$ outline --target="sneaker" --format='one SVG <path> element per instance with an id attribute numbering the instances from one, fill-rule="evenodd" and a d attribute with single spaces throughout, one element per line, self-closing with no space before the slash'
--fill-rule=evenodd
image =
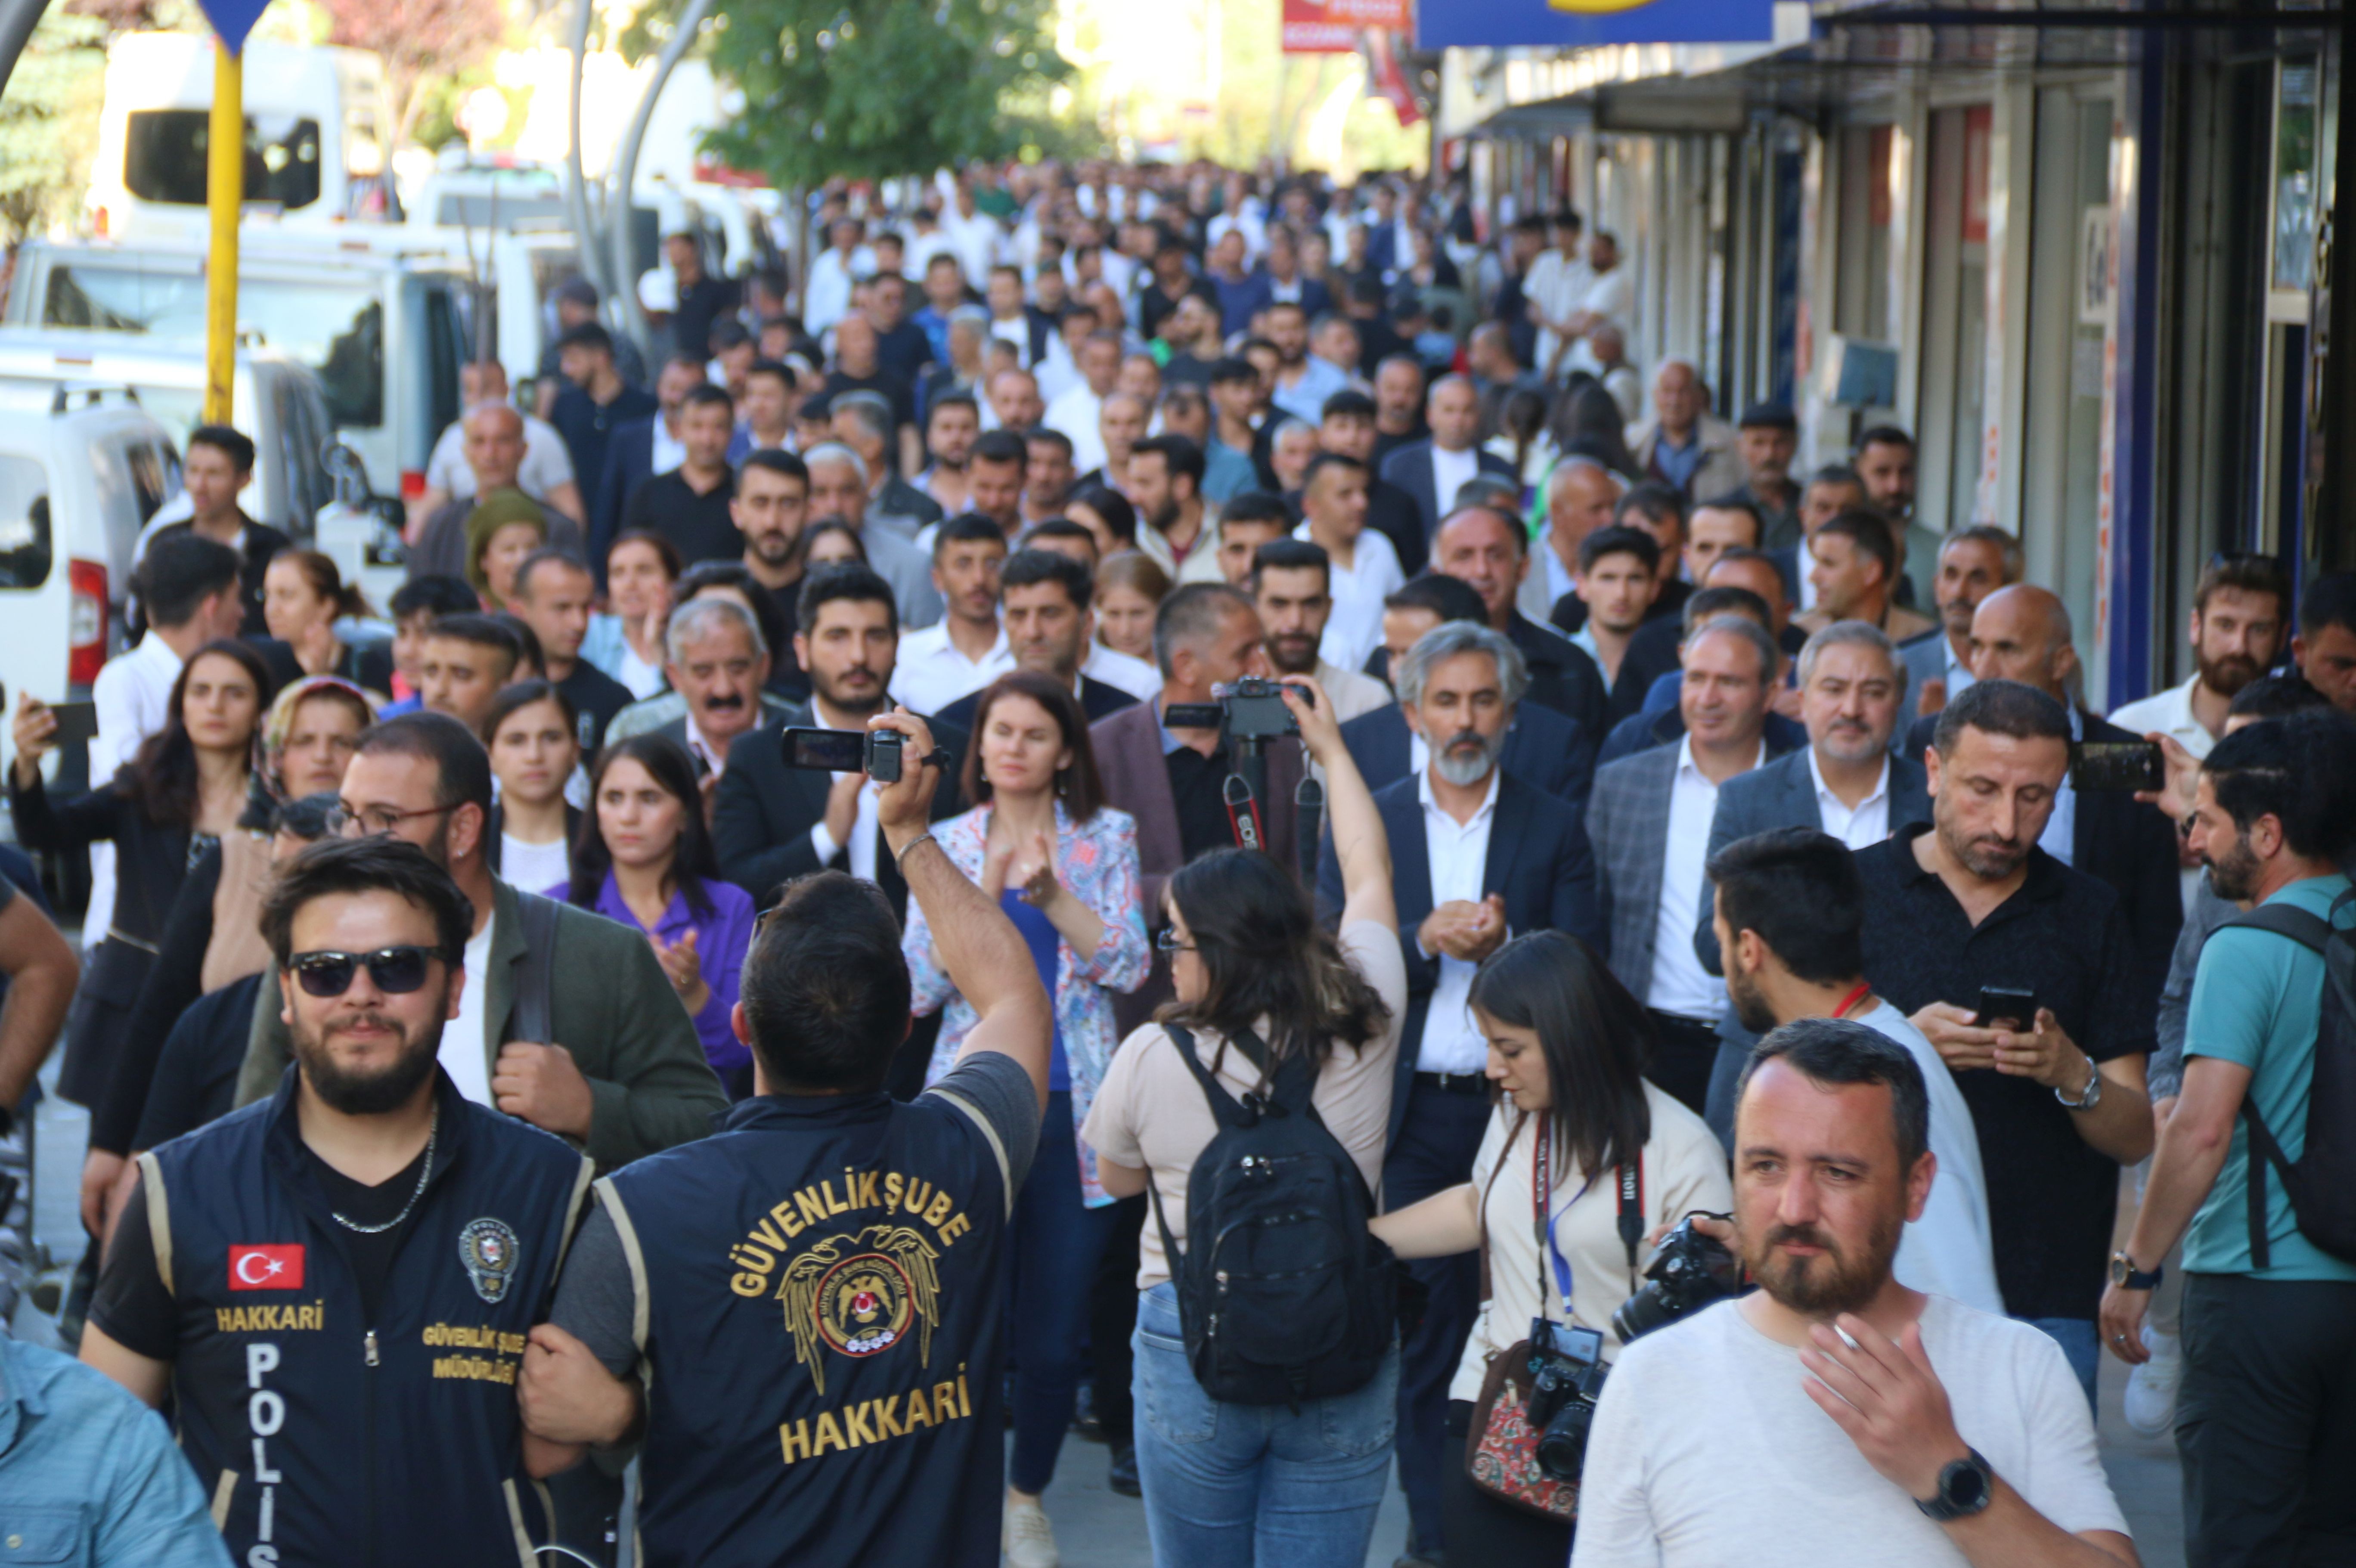
<path id="1" fill-rule="evenodd" d="M 1076 1391 L 1074 1414 L 1070 1429 L 1072 1434 L 1088 1441 L 1102 1442 L 1107 1441 L 1105 1432 L 1097 1413 L 1094 1386 L 1090 1381 L 1083 1381 Z"/>
<path id="2" fill-rule="evenodd" d="M 2176 1403 L 2183 1370 L 2183 1359 L 2179 1336 L 2154 1329 L 2147 1322 L 2142 1330 L 2142 1341 L 2151 1359 L 2130 1370 L 2124 1392 L 2123 1413 L 2131 1429 L 2148 1439 L 2166 1436 L 2172 1428 Z"/>
<path id="3" fill-rule="evenodd" d="M 1130 1498 L 1141 1498 L 1141 1485 L 1134 1444 L 1119 1444 L 1112 1446 L 1107 1483 L 1112 1491 Z"/>
<path id="4" fill-rule="evenodd" d="M 1004 1508 L 1001 1543 L 1007 1568 L 1059 1568 L 1060 1558 L 1051 1524 L 1042 1507 L 1037 1502 L 1018 1502 L 1009 1499 Z"/>

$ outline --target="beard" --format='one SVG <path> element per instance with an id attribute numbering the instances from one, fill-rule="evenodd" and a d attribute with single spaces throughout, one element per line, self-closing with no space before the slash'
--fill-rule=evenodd
<path id="1" fill-rule="evenodd" d="M 755 558 L 767 566 L 783 568 L 791 562 L 798 542 L 797 537 L 779 532 L 763 532 L 744 535 L 747 546 Z"/>
<path id="2" fill-rule="evenodd" d="M 2262 674 L 2259 664 L 2243 654 L 2230 654 L 2212 661 L 2196 648 L 2196 665 L 2201 682 L 2217 695 L 2230 698 L 2237 694 Z"/>
<path id="3" fill-rule="evenodd" d="M 1772 1031 L 1782 1021 L 1768 1003 L 1755 978 L 1729 963 L 1725 966 L 1725 977 L 1730 997 L 1739 1021 L 1744 1029 L 1762 1036 Z"/>
<path id="4" fill-rule="evenodd" d="M 2210 869 L 2211 887 L 2218 896 L 2231 901 L 2242 901 L 2253 897 L 2261 871 L 2261 867 L 2244 832 L 2237 835 L 2232 846 L 2222 859 L 2203 854 Z"/>
<path id="5" fill-rule="evenodd" d="M 1849 1253 L 1816 1225 L 1772 1225 L 1756 1245 L 1747 1234 L 1742 1239 L 1743 1262 L 1762 1288 L 1779 1304 L 1804 1316 L 1827 1320 L 1843 1312 L 1861 1313 L 1888 1282 L 1902 1224 L 1896 1209 L 1879 1217 L 1857 1254 Z M 1785 1243 L 1809 1244 L 1824 1249 L 1819 1256 L 1794 1257 L 1779 1250 Z"/>
<path id="6" fill-rule="evenodd" d="M 1432 756 L 1433 764 L 1442 779 L 1452 784 L 1465 786 L 1476 785 L 1491 774 L 1502 747 L 1502 737 L 1493 739 L 1470 729 L 1460 731 Z"/>
<path id="7" fill-rule="evenodd" d="M 1320 639 L 1303 635 L 1281 635 L 1269 638 L 1267 645 L 1269 659 L 1280 674 L 1313 675 L 1318 662 Z"/>
<path id="8" fill-rule="evenodd" d="M 1968 839 L 1961 838 L 1952 824 L 1934 810 L 1935 827 L 1944 848 L 1951 857 L 1976 877 L 1989 880 L 2001 880 L 2012 875 L 2022 864 L 2034 842 L 2002 838 L 1985 835 Z"/>
<path id="9" fill-rule="evenodd" d="M 328 1044 L 332 1031 L 297 1022 L 292 1031 L 294 1051 L 305 1081 L 327 1106 L 346 1115 L 382 1115 L 407 1104 L 435 1070 L 448 992 L 445 984 L 432 1015 L 434 1021 L 413 1036 L 394 1019 L 380 1013 L 360 1013 L 352 1019 L 400 1031 L 400 1050 L 391 1064 L 373 1071 L 356 1071 L 338 1061 Z"/>
<path id="10" fill-rule="evenodd" d="M 1823 753 L 1840 763 L 1855 764 L 1871 761 L 1886 747 L 1886 741 L 1877 740 L 1869 727 L 1837 721 L 1828 728 L 1817 745 Z"/>

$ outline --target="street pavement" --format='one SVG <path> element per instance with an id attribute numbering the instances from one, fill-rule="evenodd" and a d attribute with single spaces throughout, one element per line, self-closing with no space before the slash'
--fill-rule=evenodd
<path id="1" fill-rule="evenodd" d="M 2099 1435 L 2104 1461 L 2146 1568 L 2181 1568 L 2180 1472 L 2171 1438 L 2144 1439 L 2128 1429 L 2119 1411 L 2126 1368 L 2105 1355 L 2101 1374 Z M 1151 1568 L 1141 1503 L 1112 1491 L 1107 1484 L 1108 1452 L 1103 1445 L 1074 1437 L 1066 1444 L 1055 1481 L 1045 1498 L 1065 1563 L 1071 1568 Z M 36 1115 L 35 1242 L 47 1247 L 62 1277 L 83 1250 L 76 1198 L 88 1118 L 83 1111 L 49 1097 Z M 1407 1527 L 1404 1499 L 1394 1486 L 1387 1494 L 1366 1568 L 1388 1568 L 1403 1549 Z M 48 1321 L 27 1306 L 19 1308 L 16 1331 L 37 1343 L 56 1343 Z M 2121 1234 L 2131 1220 L 2132 1186 L 2122 1189 Z M 43 1081 L 53 1087 L 56 1065 L 53 1061 Z"/>

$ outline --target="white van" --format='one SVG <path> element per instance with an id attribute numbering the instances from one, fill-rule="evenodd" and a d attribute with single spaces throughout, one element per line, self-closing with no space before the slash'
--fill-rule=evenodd
<path id="1" fill-rule="evenodd" d="M 185 452 L 187 434 L 202 421 L 206 371 L 202 346 L 79 329 L 0 326 L 0 412 L 48 414 L 62 391 L 70 402 L 91 389 L 124 389 L 167 431 L 176 448 Z M 231 422 L 256 442 L 257 456 L 253 480 L 240 498 L 248 515 L 306 544 L 314 536 L 317 513 L 333 496 L 320 453 L 334 429 L 317 378 L 279 349 L 245 345 L 236 356 Z M 166 522 L 185 506 L 173 503 L 156 517 Z"/>
<path id="2" fill-rule="evenodd" d="M 101 667 L 120 648 L 134 549 L 142 528 L 178 488 L 178 464 L 167 431 L 125 393 L 89 390 L 59 396 L 59 411 L 0 418 L 0 677 L 11 697 L 27 690 L 47 700 L 86 699 Z"/>
<path id="3" fill-rule="evenodd" d="M 391 190 L 385 172 L 381 69 L 375 56 L 355 49 L 250 42 L 243 52 L 242 89 L 247 140 L 243 197 L 248 212 L 271 215 L 290 225 L 315 225 L 386 214 Z M 206 34 L 133 33 L 110 43 L 99 139 L 87 200 L 96 234 L 129 239 L 202 237 L 206 230 L 207 144 L 213 92 L 214 41 Z"/>
<path id="4" fill-rule="evenodd" d="M 457 368 L 467 353 L 467 279 L 440 258 L 387 254 L 338 240 L 249 231 L 241 243 L 239 329 L 245 343 L 275 348 L 319 378 L 336 435 L 361 456 L 373 488 L 386 495 L 422 496 L 432 443 L 459 413 Z M 201 242 L 29 242 L 21 249 L 5 316 L 10 325 L 76 327 L 202 346 L 206 321 L 205 250 Z"/>

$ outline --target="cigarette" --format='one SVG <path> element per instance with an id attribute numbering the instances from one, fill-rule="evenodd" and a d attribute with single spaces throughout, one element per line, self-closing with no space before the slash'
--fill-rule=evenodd
<path id="1" fill-rule="evenodd" d="M 1856 1350 L 1861 1349 L 1859 1342 L 1837 1324 L 1834 1326 L 1836 1334 L 1849 1349 Z"/>

